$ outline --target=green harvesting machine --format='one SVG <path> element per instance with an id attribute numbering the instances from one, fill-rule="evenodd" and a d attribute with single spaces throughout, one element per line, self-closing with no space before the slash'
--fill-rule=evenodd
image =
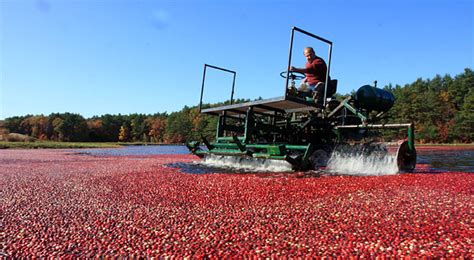
<path id="1" fill-rule="evenodd" d="M 211 141 L 201 135 L 201 140 L 187 142 L 188 149 L 194 154 L 200 157 L 211 155 L 244 157 L 250 159 L 259 158 L 267 160 L 284 160 L 291 164 L 293 169 L 299 171 L 318 169 L 326 166 L 333 151 L 342 147 L 351 147 L 350 151 L 357 151 L 364 155 L 376 153 L 390 153 L 395 155 L 399 172 L 411 172 L 416 166 L 416 151 L 414 141 L 414 123 L 386 123 L 387 113 L 394 104 L 395 98 L 391 93 L 375 86 L 366 85 L 361 87 L 352 95 L 337 101 L 333 96 L 337 88 L 337 80 L 329 80 L 333 42 L 293 26 L 291 32 L 288 67 L 291 63 L 294 36 L 296 32 L 326 43 L 329 50 L 323 104 L 315 102 L 311 95 L 296 90 L 295 81 L 302 79 L 305 75 L 285 70 L 280 75 L 286 79 L 284 96 L 235 104 L 233 98 L 236 72 L 205 63 L 201 90 L 200 113 L 218 116 L 215 140 Z M 215 69 L 233 74 L 233 80 L 230 104 L 217 107 L 202 109 L 202 101 L 207 69 Z M 386 142 L 379 132 L 386 129 L 391 129 L 404 136 L 396 142 Z"/>

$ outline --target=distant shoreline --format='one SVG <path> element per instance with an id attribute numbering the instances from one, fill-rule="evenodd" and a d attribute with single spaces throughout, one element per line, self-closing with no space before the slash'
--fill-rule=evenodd
<path id="1" fill-rule="evenodd" d="M 0 149 L 65 149 L 98 148 L 118 148 L 128 146 L 136 146 L 159 145 L 185 145 L 182 143 L 150 143 L 134 142 L 128 143 L 118 142 L 65 142 L 45 141 L 23 142 L 16 142 L 0 141 Z M 416 144 L 416 148 L 425 149 L 431 147 L 447 148 L 470 149 L 474 149 L 474 143 L 469 144 Z"/>

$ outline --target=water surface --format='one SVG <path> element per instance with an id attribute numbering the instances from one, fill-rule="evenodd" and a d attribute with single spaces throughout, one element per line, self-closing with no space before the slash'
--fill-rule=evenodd
<path id="1" fill-rule="evenodd" d="M 183 145 L 133 145 L 129 146 L 125 146 L 120 148 L 102 148 L 82 149 L 74 150 L 74 152 L 78 153 L 91 155 L 96 156 L 136 156 L 149 155 L 172 154 L 189 154 L 189 150 Z"/>
<path id="2" fill-rule="evenodd" d="M 455 150 L 443 149 L 429 150 L 423 149 L 417 150 L 417 163 L 422 164 L 430 164 L 431 169 L 441 171 L 452 171 L 469 172 L 474 173 L 474 148 L 472 149 Z"/>
<path id="3" fill-rule="evenodd" d="M 417 164 L 428 164 L 433 171 L 453 172 L 459 171 L 462 172 L 474 172 L 474 147 L 471 149 L 451 149 L 448 145 L 445 149 L 437 147 L 436 149 L 427 149 L 425 148 L 417 150 Z M 127 146 L 120 148 L 82 149 L 72 150 L 77 153 L 86 154 L 96 156 L 132 156 L 149 155 L 172 154 L 190 154 L 185 145 L 147 145 L 145 146 Z M 195 165 L 199 172 L 205 173 L 210 172 L 204 165 Z M 175 167 L 185 168 L 183 165 Z"/>

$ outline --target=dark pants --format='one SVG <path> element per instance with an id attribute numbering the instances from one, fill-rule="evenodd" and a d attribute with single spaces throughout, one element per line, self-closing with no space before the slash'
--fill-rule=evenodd
<path id="1" fill-rule="evenodd" d="M 320 83 L 316 84 L 314 92 L 313 97 L 317 104 L 318 103 L 323 104 L 324 94 L 325 87 L 325 83 L 323 82 L 318 82 Z M 336 91 L 335 90 L 334 85 L 333 87 L 331 83 L 329 85 L 328 83 L 327 89 L 326 98 L 328 98 L 334 95 Z"/>

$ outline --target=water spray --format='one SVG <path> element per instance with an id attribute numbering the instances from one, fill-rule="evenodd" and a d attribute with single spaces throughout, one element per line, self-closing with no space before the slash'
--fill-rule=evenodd
<path id="1" fill-rule="evenodd" d="M 356 146 L 344 145 L 338 146 L 333 152 L 328 162 L 327 171 L 335 174 L 352 175 L 375 176 L 396 174 L 399 170 L 397 163 L 397 158 L 396 154 L 390 153 L 388 148 L 383 144 L 369 145 L 354 145 Z"/>
<path id="2" fill-rule="evenodd" d="M 291 164 L 285 161 L 279 160 L 268 160 L 256 158 L 234 157 L 230 156 L 226 156 L 214 155 L 212 154 L 205 157 L 200 161 L 198 161 L 193 163 L 200 166 L 211 167 L 229 169 L 230 171 L 257 172 L 288 172 L 292 171 Z"/>

